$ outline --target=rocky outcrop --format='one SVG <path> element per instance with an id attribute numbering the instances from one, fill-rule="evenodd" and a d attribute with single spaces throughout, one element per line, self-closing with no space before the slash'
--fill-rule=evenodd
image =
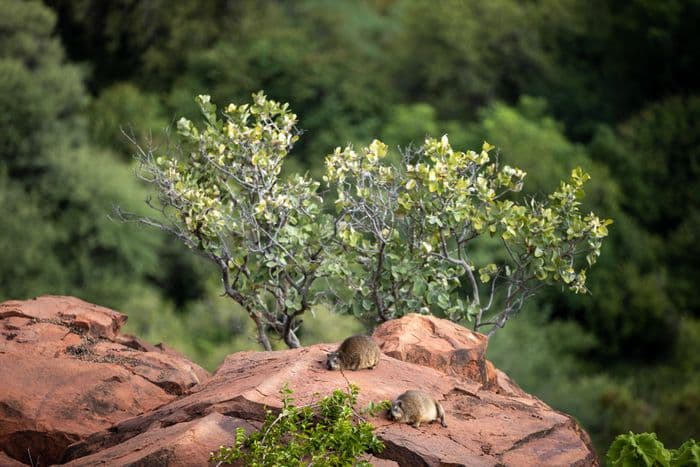
<path id="1" fill-rule="evenodd" d="M 361 388 L 359 403 L 362 407 L 370 402 L 394 398 L 408 388 L 420 389 L 436 396 L 446 410 L 448 429 L 436 424 L 424 425 L 419 429 L 391 422 L 382 415 L 371 420 L 387 447 L 380 457 L 405 465 L 493 466 L 498 464 L 509 465 L 597 465 L 587 436 L 572 418 L 553 410 L 537 399 L 527 395 L 515 386 L 508 388 L 522 394 L 517 396 L 501 393 L 496 373 L 491 380 L 476 380 L 458 376 L 460 369 L 452 370 L 441 363 L 438 368 L 402 361 L 383 354 L 376 369 L 342 373 L 327 371 L 324 366 L 326 354 L 337 346 L 321 344 L 299 349 L 273 352 L 243 352 L 230 355 L 210 380 L 194 388 L 192 393 L 151 412 L 122 422 L 71 447 L 66 458 L 80 465 L 81 459 L 99 459 L 100 453 L 108 452 L 144 434 L 218 414 L 231 418 L 231 424 L 243 420 L 262 421 L 265 407 L 280 407 L 279 389 L 286 383 L 292 388 L 298 405 L 313 401 L 316 393 L 325 394 L 353 382 Z M 438 336 L 456 332 L 459 327 L 450 322 L 413 315 L 399 320 L 403 326 L 426 333 L 436 331 L 420 350 L 420 356 L 430 351 L 430 342 L 437 343 L 444 351 L 445 343 Z M 401 337 L 380 328 L 375 336 L 380 345 Z M 417 357 L 408 349 L 401 357 L 411 360 Z M 467 341 L 477 345 L 486 345 L 478 336 Z M 218 440 L 209 444 L 211 449 L 218 447 Z M 462 345 L 458 340 L 449 345 Z"/>
<path id="2" fill-rule="evenodd" d="M 25 301 L 10 301 L 0 304 L 0 364 L 2 379 L 0 386 L 0 451 L 14 460 L 42 465 L 59 462 L 68 446 L 120 421 L 154 409 L 187 392 L 189 388 L 206 380 L 210 376 L 204 369 L 168 349 L 150 345 L 137 338 L 119 334 L 120 327 L 126 322 L 126 315 L 70 297 L 46 297 Z"/>
<path id="3" fill-rule="evenodd" d="M 382 353 L 400 360 L 433 368 L 447 375 L 481 383 L 483 387 L 500 393 L 518 396 L 526 395 L 507 375 L 494 367 L 492 363 L 485 358 L 488 343 L 488 339 L 485 335 L 470 330 L 446 320 L 427 315 L 409 314 L 402 319 L 387 321 L 378 327 L 372 336 L 379 342 Z"/>
<path id="4" fill-rule="evenodd" d="M 230 355 L 211 378 L 196 385 L 183 394 L 160 405 L 103 427 L 67 448 L 61 461 L 70 465 L 206 465 L 209 452 L 232 442 L 235 428 L 255 429 L 264 418 L 265 407 L 281 407 L 279 390 L 286 384 L 293 389 L 297 405 L 313 401 L 319 396 L 352 383 L 360 387 L 359 406 L 394 398 L 407 389 L 420 389 L 433 395 L 445 408 L 447 429 L 436 423 L 415 427 L 390 422 L 384 414 L 369 419 L 387 447 L 377 458 L 369 458 L 375 465 L 442 466 L 598 465 L 588 437 L 571 417 L 553 410 L 538 399 L 527 394 L 484 359 L 487 341 L 484 337 L 447 321 L 418 315 L 411 315 L 379 327 L 374 337 L 384 352 L 375 370 L 332 372 L 325 369 L 326 353 L 336 349 L 337 344 L 320 344 L 299 349 L 271 352 L 242 352 Z M 77 364 L 96 363 L 73 358 Z M 8 451 L 12 458 L 21 459 Z"/>
<path id="5" fill-rule="evenodd" d="M 487 385 L 495 384 L 496 376 L 492 367 L 487 366 L 485 358 L 488 340 L 486 336 L 429 315 L 412 314 L 400 319 L 387 321 L 378 327 L 373 335 L 377 340 L 383 353 L 397 359 L 433 368 L 448 375 L 452 375 Z"/>

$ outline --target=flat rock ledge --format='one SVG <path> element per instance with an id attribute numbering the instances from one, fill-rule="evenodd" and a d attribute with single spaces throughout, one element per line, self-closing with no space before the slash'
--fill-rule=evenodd
<path id="1" fill-rule="evenodd" d="M 132 399 L 130 405 L 112 411 L 112 420 L 85 404 L 78 403 L 84 393 L 94 393 L 109 372 L 116 376 L 137 378 L 132 369 L 109 362 L 96 362 L 70 356 L 63 359 L 78 369 L 85 365 L 104 366 L 103 378 L 81 382 L 61 380 L 61 372 L 56 371 L 43 375 L 45 369 L 32 367 L 19 371 L 27 384 L 53 387 L 36 397 L 46 401 L 59 392 L 60 380 L 77 402 L 64 406 L 63 413 L 37 410 L 8 411 L 5 390 L 0 391 L 0 443 L 0 465 L 20 465 L 28 463 L 21 453 L 8 448 L 6 432 L 18 438 L 19 423 L 50 427 L 54 416 L 67 425 L 70 415 L 81 426 L 98 417 L 102 421 L 81 429 L 63 430 L 73 435 L 63 443 L 60 458 L 42 457 L 41 465 L 60 463 L 73 466 L 113 465 L 168 466 L 207 465 L 209 453 L 232 442 L 235 428 L 256 429 L 264 418 L 265 408 L 281 407 L 279 390 L 287 383 L 299 405 L 352 383 L 360 387 L 359 406 L 394 398 L 407 389 L 420 389 L 433 395 L 445 407 L 447 429 L 437 423 L 421 425 L 419 429 L 389 421 L 384 414 L 369 419 L 387 448 L 376 457 L 366 457 L 376 466 L 589 466 L 599 465 L 588 436 L 571 417 L 556 411 L 524 391 L 484 359 L 488 339 L 448 321 L 414 314 L 381 325 L 373 336 L 384 352 L 375 370 L 332 372 L 325 369 L 326 354 L 339 344 L 319 344 L 298 349 L 272 352 L 242 352 L 230 355 L 210 379 L 203 374 L 200 381 L 176 396 L 154 383 L 152 407 L 141 401 L 136 409 L 134 399 L 148 391 L 113 379 L 115 386 L 102 390 L 102 402 L 119 406 L 115 393 Z M 14 343 L 23 331 L 32 330 L 36 323 L 13 321 L 11 332 L 4 321 L 7 304 L 28 302 L 9 302 L 0 305 L 0 330 L 18 334 L 7 341 Z M 1 365 L 18 365 L 9 354 L 16 344 L 0 343 Z M 52 297 L 97 310 L 106 310 L 73 299 Z M 49 357 L 45 352 L 32 358 L 41 362 Z M 12 393 L 19 400 L 19 384 Z M 32 319 L 13 314 L 11 318 Z"/>

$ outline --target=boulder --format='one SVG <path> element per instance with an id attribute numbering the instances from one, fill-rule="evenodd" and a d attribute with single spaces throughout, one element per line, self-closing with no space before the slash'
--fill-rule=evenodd
<path id="1" fill-rule="evenodd" d="M 147 344 L 136 338 L 119 334 L 120 329 L 127 319 L 126 315 L 70 297 L 45 296 L 32 300 L 0 303 L 0 365 L 3 381 L 0 387 L 0 452 L 18 461 L 43 465 L 58 462 L 68 446 L 120 421 L 152 410 L 187 392 L 192 387 L 210 377 L 204 369 L 171 351 Z"/>
<path id="2" fill-rule="evenodd" d="M 433 368 L 445 374 L 481 383 L 485 389 L 516 396 L 527 395 L 506 374 L 494 367 L 492 363 L 485 358 L 489 339 L 485 335 L 465 328 L 448 320 L 442 319 L 429 315 L 422 315 L 413 313 L 398 319 L 385 322 L 376 329 L 373 335 L 379 344 L 383 353 L 397 359 Z"/>
<path id="3" fill-rule="evenodd" d="M 46 296 L 34 301 L 0 303 L 0 360 L 7 382 L 0 389 L 0 465 L 18 465 L 18 461 L 43 465 L 60 462 L 69 465 L 207 465 L 210 452 L 232 443 L 236 427 L 253 430 L 263 422 L 266 408 L 281 408 L 280 389 L 286 385 L 293 389 L 296 405 L 308 404 L 338 388 L 354 384 L 360 388 L 358 407 L 363 408 L 371 401 L 391 400 L 409 388 L 428 392 L 444 406 L 448 428 L 435 423 L 415 427 L 391 422 L 384 413 L 368 419 L 387 448 L 376 456 L 364 457 L 377 466 L 392 466 L 599 465 L 587 434 L 572 419 L 522 391 L 516 384 L 484 358 L 487 338 L 444 320 L 414 314 L 380 326 L 373 337 L 384 351 L 375 370 L 329 371 L 325 368 L 326 355 L 339 344 L 320 344 L 298 349 L 270 352 L 241 352 L 230 355 L 212 376 L 167 349 L 118 334 L 124 315 L 71 298 Z"/>
<path id="4" fill-rule="evenodd" d="M 389 421 L 385 414 L 369 419 L 387 448 L 377 456 L 384 460 L 412 466 L 576 465 L 581 466 L 598 465 L 587 435 L 572 418 L 552 409 L 538 399 L 526 394 L 506 378 L 502 384 L 513 384 L 512 391 L 500 391 L 497 387 L 499 376 L 495 371 L 493 382 L 480 376 L 475 380 L 463 376 L 460 368 L 452 370 L 441 362 L 437 368 L 399 360 L 384 354 L 375 370 L 332 372 L 325 368 L 326 355 L 338 345 L 319 344 L 305 348 L 271 352 L 242 352 L 230 355 L 211 378 L 180 398 L 150 412 L 125 420 L 70 447 L 63 461 L 78 462 L 82 458 L 97 462 L 101 455 L 140 437 L 169 427 L 188 424 L 215 414 L 256 423 L 263 421 L 265 407 L 281 407 L 279 390 L 286 384 L 293 390 L 298 405 L 314 402 L 319 394 L 328 394 L 351 383 L 360 387 L 358 405 L 363 408 L 371 401 L 391 400 L 407 389 L 420 389 L 433 395 L 445 408 L 447 429 L 437 423 L 421 425 L 419 429 Z M 440 320 L 424 320 L 416 314 L 398 321 L 418 320 L 443 335 L 448 335 L 454 324 Z M 401 336 L 381 333 L 374 338 L 382 345 Z M 201 440 L 205 450 L 215 450 L 221 440 Z M 447 344 L 433 339 L 442 349 Z M 199 458 L 198 463 L 206 463 L 206 458 Z M 227 444 L 234 440 L 232 431 Z M 409 329 L 421 328 L 411 323 Z"/>

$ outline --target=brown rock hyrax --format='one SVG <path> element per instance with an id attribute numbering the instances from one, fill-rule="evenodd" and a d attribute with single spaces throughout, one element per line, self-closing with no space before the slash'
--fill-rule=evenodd
<path id="1" fill-rule="evenodd" d="M 440 404 L 431 396 L 421 391 L 415 390 L 408 390 L 399 396 L 392 404 L 389 415 L 393 421 L 410 424 L 417 429 L 423 422 L 429 423 L 439 419 L 442 426 L 446 427 L 444 410 Z"/>
<path id="2" fill-rule="evenodd" d="M 380 356 L 380 352 L 379 348 L 372 338 L 360 335 L 356 335 L 347 338 L 342 342 L 337 351 L 328 354 L 327 363 L 328 370 L 357 370 L 366 368 L 373 369 L 378 364 Z"/>

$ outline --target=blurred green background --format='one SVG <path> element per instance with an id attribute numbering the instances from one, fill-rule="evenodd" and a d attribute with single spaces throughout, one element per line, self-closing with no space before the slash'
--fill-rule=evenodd
<path id="1" fill-rule="evenodd" d="M 525 389 L 580 420 L 602 453 L 618 432 L 656 431 L 670 448 L 700 434 L 700 245 L 696 238 L 700 216 L 700 0 L 490 0 L 332 0 L 265 1 L 249 0 L 50 0 L 40 1 L 2 0 L 0 8 L 0 299 L 22 299 L 48 293 L 69 294 L 126 312 L 130 318 L 127 330 L 153 341 L 166 341 L 211 370 L 231 351 L 256 347 L 247 317 L 221 295 L 215 269 L 161 233 L 111 221 L 107 216 L 114 205 L 145 214 L 147 190 L 133 175 L 133 149 L 121 128 L 166 150 L 170 141 L 166 131 L 180 115 L 197 118 L 193 96 L 207 92 L 216 103 L 247 102 L 252 92 L 262 89 L 272 98 L 290 103 L 304 132 L 288 168 L 320 176 L 326 153 L 345 143 L 366 144 L 376 136 L 395 148 L 447 132 L 455 148 L 478 148 L 484 139 L 498 146 L 501 159 L 527 170 L 526 191 L 535 195 L 547 193 L 577 164 L 594 175 L 588 189 L 587 207 L 615 221 L 600 261 L 589 276 L 592 295 L 579 297 L 552 288 L 538 297 L 490 341 L 489 357 Z M 300 337 L 304 344 L 335 341 L 362 328 L 357 322 L 320 308 L 305 320 Z"/>

